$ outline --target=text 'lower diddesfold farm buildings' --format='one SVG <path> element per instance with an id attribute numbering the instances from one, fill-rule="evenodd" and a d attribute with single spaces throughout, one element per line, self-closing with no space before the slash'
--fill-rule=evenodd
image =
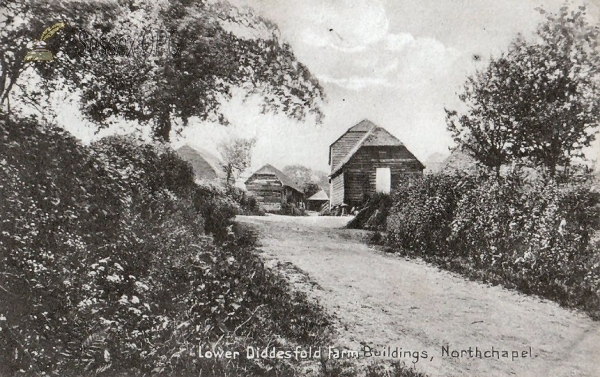
<path id="1" fill-rule="evenodd" d="M 406 147 L 403 143 L 385 129 L 380 127 L 368 120 L 364 120 L 349 129 L 329 146 L 329 163 L 331 167 L 330 182 L 330 198 L 331 208 L 344 205 L 351 207 L 359 206 L 375 192 L 389 192 L 403 179 L 410 175 L 421 175 L 425 167 Z"/>

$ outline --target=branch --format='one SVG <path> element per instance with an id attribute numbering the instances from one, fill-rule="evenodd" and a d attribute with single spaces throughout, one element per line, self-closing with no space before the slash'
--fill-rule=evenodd
<path id="1" fill-rule="evenodd" d="M 252 319 L 256 313 L 261 307 L 265 306 L 265 304 L 260 304 L 262 305 L 257 306 L 253 312 L 248 319 L 239 325 L 235 328 L 232 334 L 235 335 L 235 334 L 238 330 Z"/>

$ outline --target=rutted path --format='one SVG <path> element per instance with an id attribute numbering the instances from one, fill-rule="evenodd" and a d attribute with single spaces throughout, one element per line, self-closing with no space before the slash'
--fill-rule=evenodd
<path id="1" fill-rule="evenodd" d="M 267 216 L 263 217 L 239 217 L 238 221 L 251 224 L 259 229 L 261 246 L 266 259 L 273 263 L 291 263 L 306 273 L 315 284 L 308 285 L 298 281 L 298 286 L 317 299 L 340 320 L 338 344 L 359 351 L 362 341 L 378 349 L 389 346 L 412 351 L 426 351 L 429 359 L 419 359 L 415 368 L 432 376 L 544 376 L 600 376 L 600 322 L 594 322 L 583 314 L 561 308 L 557 304 L 504 289 L 470 281 L 420 262 L 382 253 L 367 246 L 362 240 L 364 232 L 336 228 L 343 225 L 344 218 Z M 483 352 L 493 349 L 523 352 L 532 349 L 533 357 L 515 359 L 441 358 L 444 344 L 454 351 L 478 346 Z M 413 358 L 400 358 L 410 366 Z"/>

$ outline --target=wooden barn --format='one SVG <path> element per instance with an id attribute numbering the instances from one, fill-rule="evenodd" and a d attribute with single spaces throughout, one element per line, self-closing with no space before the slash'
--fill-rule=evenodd
<path id="1" fill-rule="evenodd" d="M 292 203 L 299 207 L 303 205 L 304 195 L 302 189 L 295 184 L 292 179 L 271 165 L 267 164 L 255 172 L 247 179 L 245 183 L 247 191 L 252 194 L 266 211 L 277 211 L 281 209 L 282 204 L 287 203 Z"/>
<path id="2" fill-rule="evenodd" d="M 323 205 L 329 201 L 329 197 L 323 189 L 321 189 L 321 190 L 310 197 L 306 199 L 306 208 L 307 210 L 316 211 L 320 211 Z"/>
<path id="3" fill-rule="evenodd" d="M 220 159 L 209 152 L 198 148 L 193 148 L 188 145 L 184 145 L 175 152 L 184 160 L 188 162 L 192 165 L 196 180 L 201 181 L 205 181 L 224 182 L 226 177 Z"/>
<path id="4" fill-rule="evenodd" d="M 352 208 L 360 205 L 375 192 L 390 192 L 402 179 L 408 175 L 423 173 L 424 166 L 406 147 L 403 143 L 383 128 L 376 125 L 368 120 L 364 120 L 349 129 L 329 146 L 329 163 L 331 167 L 330 182 L 330 200 L 331 208 L 342 206 Z"/>

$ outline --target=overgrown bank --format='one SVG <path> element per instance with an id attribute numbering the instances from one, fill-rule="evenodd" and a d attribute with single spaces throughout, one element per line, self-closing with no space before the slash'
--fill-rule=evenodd
<path id="1" fill-rule="evenodd" d="M 385 242 L 391 252 L 418 257 L 442 267 L 482 281 L 497 284 L 554 300 L 566 306 L 584 309 L 597 319 L 600 314 L 600 285 L 599 196 L 592 190 L 590 178 L 582 177 L 566 182 L 555 180 L 529 179 L 516 173 L 503 177 L 430 175 L 408 180 L 399 185 L 390 198 L 373 200 L 362 217 L 372 220 L 361 222 L 362 227 L 387 231 Z M 391 202 L 387 217 L 372 215 L 382 211 L 380 207 L 387 200 Z"/>
<path id="2" fill-rule="evenodd" d="M 198 357 L 198 350 L 219 349 L 244 352 L 248 344 L 257 347 L 323 344 L 327 337 L 329 317 L 301 293 L 292 292 L 284 279 L 264 266 L 252 249 L 254 236 L 231 222 L 241 205 L 235 196 L 213 187 L 194 185 L 191 168 L 168 149 L 144 144 L 126 138 L 112 137 L 86 147 L 61 130 L 41 127 L 32 121 L 11 122 L 0 119 L 0 375 L 110 376 L 123 375 L 215 375 L 291 375 L 295 373 L 294 360 L 205 359 Z"/>

